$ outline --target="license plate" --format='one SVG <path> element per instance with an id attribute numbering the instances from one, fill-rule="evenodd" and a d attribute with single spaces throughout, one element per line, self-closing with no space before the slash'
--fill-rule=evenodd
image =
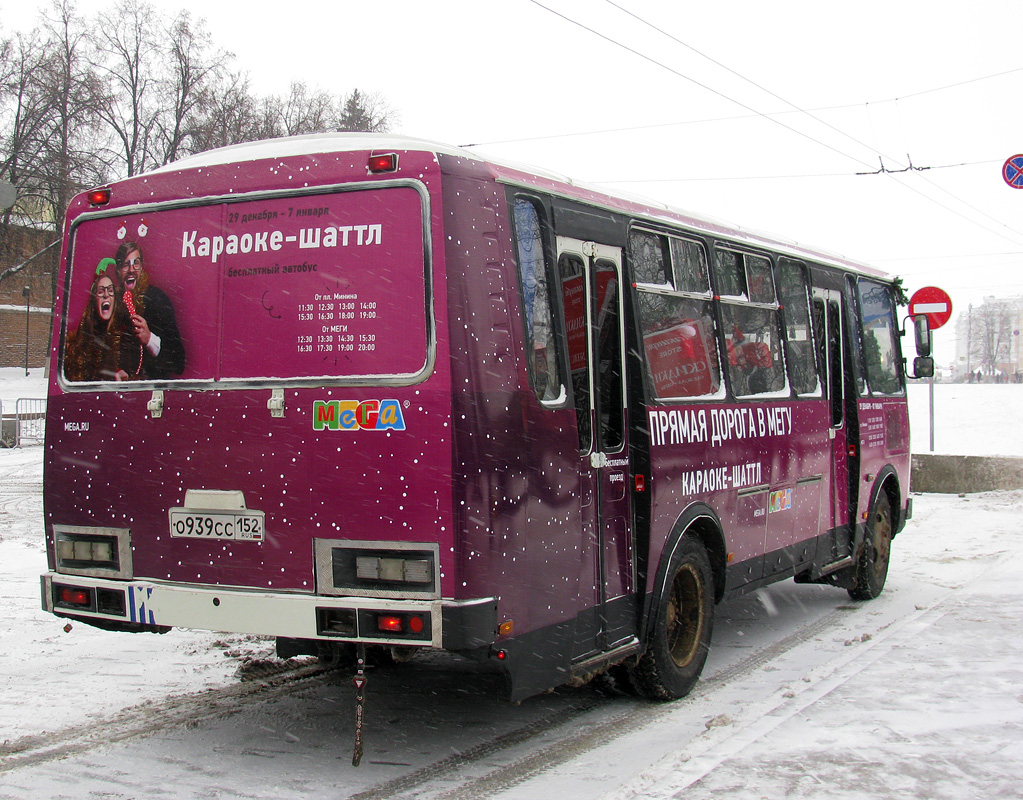
<path id="1" fill-rule="evenodd" d="M 180 538 L 193 538 L 261 542 L 264 536 L 264 514 L 260 511 L 193 511 L 182 509 L 172 509 L 170 513 L 170 536 Z"/>

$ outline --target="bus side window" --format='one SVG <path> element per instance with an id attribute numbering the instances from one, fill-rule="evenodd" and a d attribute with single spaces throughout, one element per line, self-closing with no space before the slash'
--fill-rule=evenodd
<path id="1" fill-rule="evenodd" d="M 780 327 L 777 310 L 729 303 L 722 303 L 722 316 L 726 338 L 728 373 L 733 393 L 738 396 L 783 392 L 787 386 L 781 347 Z"/>
<path id="2" fill-rule="evenodd" d="M 721 298 L 721 314 L 727 354 L 727 371 L 732 393 L 737 397 L 788 392 L 782 345 L 780 314 L 770 260 L 762 256 L 720 248 L 715 251 L 715 277 L 717 293 Z"/>
<path id="3" fill-rule="evenodd" d="M 745 275 L 742 254 L 733 251 L 718 249 L 715 255 L 714 273 L 719 296 L 734 298 L 747 299 Z"/>
<path id="4" fill-rule="evenodd" d="M 790 382 L 798 395 L 809 396 L 821 396 L 821 387 L 815 355 L 815 342 L 811 327 L 805 267 L 799 262 L 781 258 L 777 269 L 779 298 L 781 302 L 785 333 L 785 350 Z M 821 354 L 820 362 L 824 363 L 819 340 L 816 348 Z"/>
<path id="5" fill-rule="evenodd" d="M 633 231 L 630 235 L 630 255 L 633 278 L 637 285 L 637 301 L 649 379 L 656 399 L 665 400 L 719 396 L 722 388 L 715 322 L 712 307 L 705 248 L 699 241 L 666 236 L 645 231 Z"/>
<path id="6" fill-rule="evenodd" d="M 866 378 L 864 348 L 864 332 L 861 322 L 859 299 L 855 280 L 850 276 L 846 276 L 846 306 L 847 342 L 850 346 L 849 359 L 846 366 L 854 379 L 857 396 L 868 396 L 868 387 Z"/>
<path id="7" fill-rule="evenodd" d="M 862 354 L 868 385 L 872 394 L 897 395 L 903 391 L 900 370 L 901 357 L 896 338 L 896 323 L 890 290 L 885 286 L 872 281 L 860 280 L 858 286 L 860 317 L 862 328 Z"/>
<path id="8" fill-rule="evenodd" d="M 565 395 L 557 350 L 557 340 L 552 315 L 550 272 L 543 237 L 544 229 L 539 208 L 528 199 L 516 198 L 514 205 L 514 225 L 516 253 L 526 329 L 526 346 L 528 367 L 536 397 L 543 403 L 554 404 L 563 402 Z"/>
<path id="9" fill-rule="evenodd" d="M 818 379 L 822 381 L 822 386 L 827 387 L 828 363 L 826 345 L 826 317 L 825 300 L 815 297 L 812 304 L 812 317 L 813 333 L 816 350 L 818 369 Z"/>

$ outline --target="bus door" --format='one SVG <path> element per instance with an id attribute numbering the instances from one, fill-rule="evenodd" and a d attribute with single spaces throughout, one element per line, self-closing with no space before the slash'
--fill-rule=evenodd
<path id="1" fill-rule="evenodd" d="M 819 339 L 819 353 L 825 366 L 829 421 L 829 435 L 831 448 L 830 501 L 825 504 L 826 511 L 822 521 L 826 529 L 832 532 L 833 560 L 837 561 L 850 555 L 850 542 L 848 536 L 835 533 L 849 522 L 849 441 L 846 414 L 846 400 L 844 325 L 845 308 L 842 295 L 838 290 L 814 288 L 814 321 Z"/>
<path id="2" fill-rule="evenodd" d="M 582 530 L 580 561 L 580 593 L 592 586 L 592 606 L 597 612 L 592 624 L 582 624 L 575 653 L 579 658 L 612 648 L 632 636 L 633 556 L 630 535 L 630 504 L 624 361 L 624 332 L 620 248 L 558 237 L 558 268 L 566 320 L 572 389 L 579 435 Z"/>

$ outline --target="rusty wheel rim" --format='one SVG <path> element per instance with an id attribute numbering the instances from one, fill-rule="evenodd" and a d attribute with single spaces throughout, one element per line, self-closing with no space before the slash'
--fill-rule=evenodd
<path id="1" fill-rule="evenodd" d="M 691 663 L 697 654 L 702 634 L 704 614 L 703 580 L 697 570 L 692 564 L 684 564 L 675 574 L 666 611 L 666 620 L 668 651 L 673 662 L 679 667 L 684 667 Z"/>

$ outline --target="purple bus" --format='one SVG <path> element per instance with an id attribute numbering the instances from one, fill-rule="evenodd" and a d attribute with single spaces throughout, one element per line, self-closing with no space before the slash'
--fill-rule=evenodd
<path id="1" fill-rule="evenodd" d="M 502 670 L 513 700 L 615 669 L 651 699 L 681 698 L 697 681 L 709 647 L 715 603 L 780 579 L 835 584 L 860 600 L 874 597 L 884 588 L 891 540 L 909 516 L 910 441 L 895 281 L 871 268 L 777 239 L 481 158 L 458 148 L 398 137 L 340 134 L 275 140 L 215 150 L 79 195 L 68 209 L 51 351 L 44 480 L 48 572 L 42 576 L 42 606 L 57 615 L 116 631 L 164 631 L 173 626 L 273 636 L 282 657 L 306 653 L 331 659 L 368 645 L 401 657 L 429 647 L 460 653 Z M 930 369 L 927 336 L 918 341 L 917 374 Z"/>

